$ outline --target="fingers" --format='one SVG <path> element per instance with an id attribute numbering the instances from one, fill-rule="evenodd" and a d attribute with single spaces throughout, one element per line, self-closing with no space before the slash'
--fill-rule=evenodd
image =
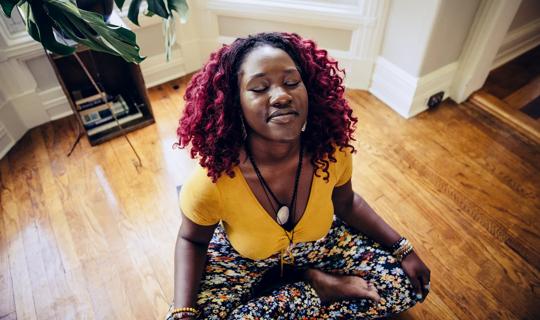
<path id="1" fill-rule="evenodd" d="M 420 279 L 422 285 L 421 290 L 422 288 L 422 293 L 423 297 L 422 302 L 424 301 L 427 296 L 431 288 L 430 287 L 430 277 L 429 273 L 421 276 Z"/>
<path id="2" fill-rule="evenodd" d="M 358 286 L 356 288 L 354 296 L 358 298 L 367 298 L 373 300 L 377 302 L 381 299 L 377 289 L 373 284 L 369 283 L 366 282 L 364 285 Z"/>
<path id="3" fill-rule="evenodd" d="M 423 300 L 422 285 L 419 279 L 420 278 L 410 278 L 411 283 L 413 287 L 413 292 L 417 301 L 421 301 Z"/>
<path id="4" fill-rule="evenodd" d="M 369 298 L 375 301 L 375 302 L 379 302 L 381 298 L 376 287 L 373 284 L 369 283 L 367 289 L 368 294 L 368 298 Z"/>
<path id="5" fill-rule="evenodd" d="M 354 290 L 353 288 L 354 291 L 352 295 L 358 298 L 367 298 L 373 300 L 377 302 L 381 299 L 377 289 L 373 284 L 359 277 L 355 277 L 353 278 L 354 282 L 353 284 Z"/>

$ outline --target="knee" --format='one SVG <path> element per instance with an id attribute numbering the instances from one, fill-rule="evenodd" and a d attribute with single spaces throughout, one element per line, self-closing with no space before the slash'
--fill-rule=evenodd
<path id="1" fill-rule="evenodd" d="M 396 274 L 389 274 L 381 275 L 379 279 L 375 280 L 378 289 L 381 296 L 381 305 L 383 305 L 389 315 L 402 312 L 414 306 L 417 302 L 412 285 L 408 278 L 405 274 L 398 273 Z"/>

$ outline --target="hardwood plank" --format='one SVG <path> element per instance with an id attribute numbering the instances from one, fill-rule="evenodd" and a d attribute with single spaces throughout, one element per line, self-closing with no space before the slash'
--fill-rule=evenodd
<path id="1" fill-rule="evenodd" d="M 19 207 L 16 199 L 18 191 L 12 182 L 17 178 L 11 171 L 8 160 L 4 158 L 1 166 L 3 181 L 5 184 L 2 194 L 2 216 L 5 233 L 7 251 L 9 258 L 9 264 L 11 277 L 13 285 L 13 291 L 16 319 L 37 319 L 34 304 L 33 290 L 25 255 L 25 248 L 23 240 L 23 230 L 20 225 L 18 217 Z M 19 146 L 15 146 L 10 153 L 15 153 Z M 27 139 L 27 135 L 23 139 Z"/>
<path id="2" fill-rule="evenodd" d="M 51 166 L 51 160 L 48 153 L 48 147 L 45 143 L 52 127 L 48 126 L 32 132 L 32 137 L 37 149 L 36 156 L 39 164 L 37 168 L 41 183 L 41 193 L 34 195 L 40 201 L 36 201 L 37 210 L 47 215 L 43 223 L 44 227 L 41 235 L 42 243 L 42 252 L 48 280 L 51 288 L 57 314 L 68 319 L 93 318 L 93 314 L 86 289 L 82 284 L 85 280 L 81 273 L 80 264 L 74 248 L 73 239 L 64 212 L 61 200 L 62 196 L 56 188 Z"/>
<path id="3" fill-rule="evenodd" d="M 536 98 L 540 96 L 540 76 L 537 76 L 524 86 L 522 87 L 503 99 L 506 103 L 515 109 L 518 110 Z"/>
<path id="4" fill-rule="evenodd" d="M 15 305 L 12 278 L 9 263 L 9 257 L 8 253 L 9 249 L 8 244 L 7 231 L 4 225 L 3 219 L 0 219 L 0 295 L 3 299 L 0 299 L 0 319 L 15 319 Z M 3 211 L 8 209 L 2 205 L 8 201 L 10 191 L 5 180 L 6 179 L 4 175 L 8 170 L 0 168 L 0 211 L 5 212 Z M 2 165 L 1 161 L 0 165 Z"/>
<path id="5" fill-rule="evenodd" d="M 436 254 L 445 258 L 443 262 L 439 262 L 450 268 L 456 268 L 443 279 L 438 279 L 433 276 L 433 281 L 448 281 L 454 284 L 457 280 L 453 276 L 464 268 L 464 264 L 468 266 L 460 278 L 470 278 L 472 274 L 479 274 L 482 269 L 492 264 L 491 260 L 481 261 L 481 265 L 467 259 L 472 252 L 483 252 L 483 247 L 470 247 L 469 243 L 475 243 L 470 234 L 478 233 L 475 229 L 465 233 L 459 231 L 465 229 L 471 229 L 470 225 L 476 223 L 465 216 L 457 225 L 447 218 L 447 214 L 456 210 L 453 205 L 452 199 L 442 197 L 436 188 L 428 188 L 424 185 L 416 184 L 420 176 L 425 176 L 428 168 L 414 163 L 407 168 L 395 169 L 390 157 L 382 157 L 372 162 L 371 168 L 377 171 L 375 178 L 382 181 L 366 188 L 361 188 L 357 191 L 370 190 L 377 186 L 385 185 L 385 196 L 379 197 L 374 202 L 378 212 L 394 226 L 412 239 L 416 239 L 415 244 L 429 244 L 429 248 L 437 248 Z M 523 277 L 514 276 L 510 284 L 506 280 L 501 284 L 488 279 L 487 284 L 492 286 L 494 291 L 501 290 L 501 285 L 508 287 L 506 292 L 517 291 L 514 283 L 522 283 L 521 288 L 527 291 L 529 284 Z M 393 210 L 390 205 L 381 208 L 379 202 L 390 197 L 395 205 Z M 366 176 L 363 171 L 356 180 L 366 181 Z M 505 266 L 511 264 L 517 257 L 503 261 Z M 424 233 L 430 233 L 429 237 L 413 232 L 415 230 L 420 230 Z M 443 250 L 452 243 L 452 251 L 447 252 Z M 439 241 L 439 237 L 434 237 L 436 232 L 445 237 Z M 403 193 L 403 190 L 418 190 L 414 193 Z M 459 318 L 468 318 L 472 315 L 462 314 Z M 509 271 L 498 269 L 498 273 L 503 274 Z M 363 153 L 363 160 L 372 155 Z M 417 170 L 421 170 L 418 175 L 410 176 Z M 497 307 L 497 303 L 492 302 L 491 308 Z M 417 246 L 418 251 L 423 252 L 422 246 Z M 432 265 L 434 261 L 428 259 L 428 265 Z M 530 277 L 536 276 L 534 272 L 530 271 Z M 443 206 L 439 208 L 428 209 L 434 206 Z M 406 217 L 399 213 L 408 212 Z M 401 172 L 408 172 L 405 177 Z M 491 301 L 497 301 L 493 296 Z M 399 186 L 395 183 L 400 180 Z M 355 161 L 355 167 L 359 167 Z M 427 257 L 433 256 L 427 253 Z M 491 244 L 491 239 L 487 244 Z M 464 250 L 459 248 L 464 246 Z M 448 257 L 453 257 L 450 261 Z M 523 303 L 528 300 L 524 299 Z M 441 212 L 445 214 L 437 214 Z"/>
<path id="6" fill-rule="evenodd" d="M 540 144 L 540 122 L 537 121 L 518 110 L 515 110 L 504 102 L 484 91 L 481 90 L 473 94 L 469 99 L 475 105 L 483 109 L 501 119 L 501 120 L 506 122 L 514 128 L 535 142 Z"/>
<path id="7" fill-rule="evenodd" d="M 460 145 L 467 145 L 466 141 L 460 141 L 459 135 L 463 137 L 465 129 L 456 128 L 457 134 L 444 144 L 448 147 L 455 142 L 451 154 L 443 145 L 443 140 L 432 145 L 432 141 L 443 135 L 430 134 L 428 139 L 422 137 L 422 127 L 421 116 L 418 121 L 410 121 L 416 125 L 414 131 L 421 134 L 409 137 L 411 142 L 407 142 L 407 146 L 428 150 L 439 150 L 444 151 L 438 155 L 431 152 L 423 152 L 423 158 L 429 157 L 428 163 L 436 170 L 452 170 L 445 175 L 454 177 L 447 184 L 454 187 L 449 190 L 452 194 L 458 194 L 458 190 L 464 187 L 468 189 L 468 196 L 473 196 L 473 201 L 491 203 L 496 210 L 489 214 L 471 202 L 466 208 L 476 208 L 468 212 L 474 217 L 502 241 L 509 241 L 516 244 L 515 246 L 526 250 L 522 253 L 536 264 L 540 262 L 538 250 L 534 243 L 538 243 L 538 232 L 530 222 L 535 221 L 539 206 L 538 189 L 533 185 L 540 185 L 539 180 L 534 177 L 530 177 L 525 174 L 516 177 L 514 181 L 524 181 L 531 180 L 530 188 L 521 194 L 526 198 L 533 200 L 528 202 L 518 201 L 509 196 L 504 184 L 500 186 L 502 188 L 495 203 L 491 197 L 467 181 L 473 181 L 483 189 L 496 189 L 498 183 L 492 179 L 492 175 L 485 175 L 481 160 L 468 161 L 469 152 L 483 153 L 481 149 L 471 150 L 460 155 L 459 151 Z M 514 228 L 501 227 L 498 222 L 497 215 L 504 215 Z M 498 156 L 498 163 L 493 163 L 493 168 L 497 168 L 497 170 L 488 169 L 492 174 L 499 175 L 498 171 L 502 168 L 500 161 L 503 156 Z M 396 154 L 395 159 L 396 163 L 411 157 L 406 155 Z M 377 132 L 377 119 L 370 121 L 375 125 L 367 131 Z M 398 153 L 404 153 L 404 148 L 397 148 Z M 508 218 L 509 212 L 513 212 L 513 220 Z M 435 132 L 446 132 L 443 127 Z M 441 180 L 435 174 L 434 181 Z M 462 166 L 455 166 L 459 162 L 463 162 Z M 381 146 L 385 144 L 384 140 L 379 142 Z M 417 141 L 422 141 L 422 145 L 418 145 Z M 491 144 L 491 149 L 497 147 Z M 492 150 L 485 150 L 489 154 Z M 507 169 L 508 175 L 512 173 Z M 466 171 L 460 170 L 467 167 Z M 483 138 L 477 135 L 477 139 Z M 441 186 L 441 181 L 437 182 Z M 523 191 L 520 186 L 519 191 Z"/>

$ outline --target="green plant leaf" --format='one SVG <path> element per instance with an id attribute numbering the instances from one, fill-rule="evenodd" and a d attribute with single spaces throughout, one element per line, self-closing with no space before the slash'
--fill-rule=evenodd
<path id="1" fill-rule="evenodd" d="M 146 0 L 148 4 L 148 11 L 152 12 L 161 17 L 165 19 L 166 19 L 170 16 L 170 12 L 167 8 L 165 2 L 162 0 Z"/>
<path id="2" fill-rule="evenodd" d="M 125 2 L 125 0 L 114 0 L 115 3 L 117 7 L 121 10 L 123 6 L 123 5 Z"/>
<path id="3" fill-rule="evenodd" d="M 42 0 L 49 15 L 56 23 L 58 29 L 75 41 L 83 44 L 94 50 L 101 51 L 120 56 L 130 62 L 140 63 L 144 58 L 139 55 L 139 47 L 136 42 L 136 38 L 134 33 L 124 28 L 103 22 L 103 17 L 99 14 L 79 9 L 76 5 L 68 0 Z"/>
<path id="4" fill-rule="evenodd" d="M 32 18 L 28 20 L 32 22 L 31 29 L 32 27 L 32 33 L 38 33 L 40 41 L 45 48 L 53 52 L 57 53 L 61 55 L 67 55 L 72 54 L 75 50 L 75 48 L 59 43 L 54 36 L 53 31 L 53 27 L 54 23 L 51 19 L 46 13 L 43 7 L 40 2 L 33 2 L 35 1 L 29 3 L 29 7 L 31 11 Z"/>
<path id="5" fill-rule="evenodd" d="M 20 7 L 23 14 L 22 16 L 25 21 L 26 26 L 29 34 L 33 39 L 39 42 L 41 42 L 41 40 L 37 26 L 34 21 L 33 17 L 32 12 L 28 3 L 23 3 Z"/>
<path id="6" fill-rule="evenodd" d="M 171 11 L 175 11 L 178 13 L 180 20 L 181 23 L 186 23 L 188 15 L 189 9 L 188 5 L 186 0 L 168 0 L 168 6 Z"/>
<path id="7" fill-rule="evenodd" d="M 138 17 L 140 9 L 141 1 L 142 0 L 133 0 L 130 4 L 128 12 L 128 16 L 129 20 L 135 24 L 135 25 L 139 26 Z"/>
<path id="8" fill-rule="evenodd" d="M 0 0 L 0 4 L 4 12 L 7 17 L 11 17 L 12 10 L 19 1 L 20 0 Z M 26 0 L 23 1 L 26 2 Z"/>

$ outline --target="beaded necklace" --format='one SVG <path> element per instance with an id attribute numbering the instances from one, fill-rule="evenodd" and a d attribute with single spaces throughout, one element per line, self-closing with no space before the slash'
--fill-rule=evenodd
<path id="1" fill-rule="evenodd" d="M 276 219 L 279 225 L 283 227 L 286 236 L 289 241 L 288 247 L 280 252 L 281 272 L 281 276 L 283 276 L 283 267 L 285 263 L 290 264 L 294 264 L 294 257 L 292 253 L 294 234 L 294 227 L 293 227 L 296 214 L 296 203 L 299 181 L 301 175 L 303 158 L 303 144 L 301 140 L 300 145 L 299 157 L 292 198 L 289 207 L 281 203 L 275 195 L 265 180 L 255 162 L 249 146 L 246 143 L 246 152 L 266 196 L 273 210 L 276 215 Z M 285 226 L 290 227 L 292 232 L 291 235 L 286 231 Z M 277 210 L 270 198 L 270 195 L 276 203 L 279 209 Z"/>

